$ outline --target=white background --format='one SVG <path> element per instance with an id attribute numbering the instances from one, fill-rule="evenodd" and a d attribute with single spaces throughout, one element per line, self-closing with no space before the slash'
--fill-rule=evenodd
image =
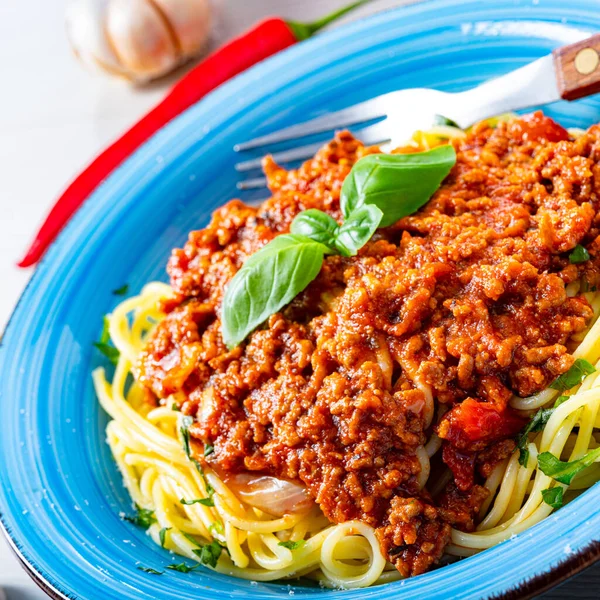
<path id="1" fill-rule="evenodd" d="M 0 332 L 4 326 L 31 272 L 14 266 L 54 201 L 67 184 L 94 156 L 138 119 L 161 98 L 169 82 L 162 82 L 145 89 L 135 89 L 121 81 L 86 72 L 71 54 L 65 35 L 63 18 L 66 0 L 0 0 Z M 349 0 L 214 0 L 219 17 L 213 38 L 213 46 L 239 33 L 264 16 L 276 15 L 299 20 L 311 20 L 346 4 Z M 4 539 L 0 534 L 0 588 L 4 588 L 10 600 L 30 600 L 46 597 L 31 581 L 12 556 Z M 356 10 L 354 18 L 392 5 L 406 3 L 411 0 L 375 0 L 371 5 Z"/>

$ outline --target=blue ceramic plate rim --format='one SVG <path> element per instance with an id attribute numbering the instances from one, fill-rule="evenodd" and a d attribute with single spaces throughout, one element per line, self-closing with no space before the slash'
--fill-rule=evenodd
<path id="1" fill-rule="evenodd" d="M 200 115 L 208 116 L 226 100 L 230 100 L 228 118 L 233 118 L 237 109 L 234 100 L 238 92 L 248 92 L 252 85 L 265 80 L 265 76 L 286 66 L 318 55 L 319 50 L 331 49 L 333 44 L 349 40 L 385 24 L 387 20 L 403 18 L 409 31 L 412 21 L 424 15 L 442 15 L 450 11 L 466 10 L 465 4 L 456 0 L 433 0 L 425 3 L 374 16 L 357 23 L 351 24 L 284 52 L 254 68 L 220 88 L 163 129 L 110 177 L 91 197 L 61 234 L 36 271 L 17 306 L 6 329 L 0 357 L 0 378 L 9 371 L 8 367 L 12 351 L 21 350 L 16 332 L 27 317 L 26 304 L 31 311 L 38 306 L 35 294 L 51 276 L 63 268 L 70 251 L 87 244 L 83 236 L 95 234 L 91 229 L 94 216 L 109 212 L 109 202 L 125 181 L 132 181 L 135 175 L 142 177 L 148 159 L 155 156 L 158 150 L 169 147 L 169 143 L 185 137 L 186 128 L 197 121 Z M 539 528 L 560 530 L 561 536 L 572 534 L 567 545 L 558 544 L 532 572 L 524 571 L 523 575 L 506 582 L 503 591 L 522 582 L 526 576 L 548 574 L 552 569 L 555 574 L 539 584 L 538 590 L 556 582 L 566 575 L 564 570 L 557 570 L 556 566 L 568 558 L 582 568 L 597 558 L 597 549 L 585 559 L 581 554 L 594 539 L 582 529 L 595 530 L 600 523 L 600 515 L 594 514 L 593 505 L 600 497 L 600 487 L 594 488 L 554 515 L 551 520 L 537 526 L 525 534 L 503 544 L 506 554 L 506 545 L 513 544 L 512 553 L 529 550 L 526 539 L 538 536 Z M 8 510 L 6 499 L 0 491 L 1 520 L 13 548 L 31 572 L 60 597 L 78 597 L 75 592 L 62 588 L 49 573 L 44 573 L 31 556 L 27 541 L 19 538 L 16 532 L 19 518 Z M 420 578 L 366 591 L 345 592 L 349 596 L 365 595 L 373 596 L 400 594 L 405 582 L 405 593 L 419 583 L 424 591 L 427 587 L 426 582 L 440 576 L 439 571 Z M 560 2 L 550 0 L 544 4 L 561 14 L 572 14 L 577 8 L 592 7 L 593 3 L 583 0 L 571 2 L 568 8 L 562 7 Z M 482 554 L 467 561 L 444 569 L 448 576 L 458 568 L 472 573 L 484 559 Z M 465 3 L 482 17 L 492 6 L 507 10 L 512 6 L 521 8 L 528 2 L 505 2 L 488 3 L 486 10 L 475 10 L 476 3 Z M 241 103 L 257 102 L 266 92 L 250 92 Z"/>

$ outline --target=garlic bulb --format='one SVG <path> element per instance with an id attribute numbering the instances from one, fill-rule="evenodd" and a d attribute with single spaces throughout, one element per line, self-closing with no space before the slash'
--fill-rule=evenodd
<path id="1" fill-rule="evenodd" d="M 76 0 L 68 6 L 66 17 L 67 33 L 75 54 L 88 66 L 138 82 L 142 82 L 164 75 L 201 51 L 206 44 L 210 32 L 212 17 L 209 0 Z"/>

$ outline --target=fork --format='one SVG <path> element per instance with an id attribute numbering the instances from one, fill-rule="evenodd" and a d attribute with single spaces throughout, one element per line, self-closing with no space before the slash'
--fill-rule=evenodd
<path id="1" fill-rule="evenodd" d="M 450 93 L 424 88 L 405 89 L 384 94 L 341 110 L 290 126 L 236 145 L 233 150 L 240 152 L 338 129 L 359 126 L 352 133 L 366 145 L 387 143 L 389 147 L 395 147 L 407 141 L 416 130 L 431 127 L 436 117 L 443 115 L 463 129 L 487 117 L 511 111 L 554 102 L 561 99 L 572 100 L 600 92 L 600 33 L 579 42 L 555 49 L 552 53 L 511 72 L 463 92 Z M 310 158 L 322 146 L 322 142 L 302 145 L 272 154 L 273 159 L 280 164 Z M 234 169 L 245 173 L 261 167 L 262 157 L 237 162 Z M 261 188 L 266 185 L 265 177 L 254 177 L 237 183 L 239 189 Z M 373 125 L 359 127 L 363 123 L 377 119 L 381 120 Z"/>

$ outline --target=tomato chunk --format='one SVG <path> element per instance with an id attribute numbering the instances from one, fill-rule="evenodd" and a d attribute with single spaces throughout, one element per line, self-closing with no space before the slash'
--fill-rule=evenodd
<path id="1" fill-rule="evenodd" d="M 438 435 L 460 449 L 465 450 L 479 450 L 495 441 L 516 435 L 525 425 L 527 420 L 519 415 L 509 407 L 502 409 L 492 403 L 480 402 L 472 398 L 468 398 L 460 404 L 452 408 L 444 417 L 437 428 Z"/>
<path id="2" fill-rule="evenodd" d="M 540 111 L 536 111 L 517 120 L 511 123 L 510 128 L 511 135 L 515 137 L 520 137 L 523 142 L 532 141 L 540 141 L 555 142 L 568 140 L 569 136 L 568 131 Z"/>

